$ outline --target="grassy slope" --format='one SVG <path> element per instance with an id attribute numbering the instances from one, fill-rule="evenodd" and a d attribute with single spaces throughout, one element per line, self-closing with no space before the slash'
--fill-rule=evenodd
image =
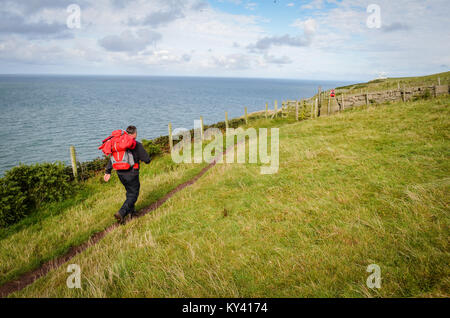
<path id="1" fill-rule="evenodd" d="M 115 173 L 108 184 L 101 182 L 101 176 L 90 179 L 83 190 L 74 197 L 63 202 L 44 206 L 32 215 L 15 225 L 0 232 L 0 284 L 9 281 L 51 259 L 66 252 L 71 246 L 75 246 L 87 240 L 93 233 L 101 231 L 116 221 L 112 216 L 121 206 L 125 198 L 125 191 Z M 201 170 L 204 165 L 176 165 L 167 157 L 157 158 L 148 165 L 142 164 L 141 175 L 141 190 L 139 199 L 137 203 L 137 210 L 156 201 L 179 184 L 188 180 Z"/>
<path id="2" fill-rule="evenodd" d="M 351 89 L 350 93 L 359 93 L 362 88 L 364 93 L 367 88 L 371 92 L 377 91 L 397 89 L 400 82 L 401 88 L 405 85 L 405 87 L 414 86 L 430 85 L 430 86 L 438 84 L 438 78 L 440 78 L 441 85 L 446 85 L 450 84 L 450 72 L 444 72 L 442 73 L 434 74 L 425 76 L 417 77 L 388 78 L 383 80 L 377 80 L 371 81 L 367 83 L 354 84 L 346 86 L 340 87 L 338 89 Z"/>
<path id="3" fill-rule="evenodd" d="M 239 296 L 303 297 L 330 296 L 348 297 L 359 296 L 449 296 L 449 257 L 448 248 L 449 226 L 449 111 L 450 98 L 378 106 L 364 110 L 350 110 L 334 116 L 280 126 L 280 172 L 273 175 L 260 175 L 258 165 L 217 165 L 192 186 L 181 191 L 156 211 L 112 232 L 99 243 L 69 261 L 82 267 L 82 290 L 71 290 L 66 287 L 67 274 L 65 265 L 12 296 L 45 297 L 66 296 L 108 297 Z M 367 266 L 374 262 L 381 267 L 382 287 L 379 291 L 366 288 Z M 268 127 L 268 123 L 261 121 L 259 125 Z"/>

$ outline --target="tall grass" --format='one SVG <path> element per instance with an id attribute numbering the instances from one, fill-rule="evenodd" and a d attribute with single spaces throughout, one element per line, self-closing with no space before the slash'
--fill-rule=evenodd
<path id="1" fill-rule="evenodd" d="M 12 295 L 16 297 L 378 297 L 449 297 L 449 189 L 450 185 L 449 96 L 437 99 L 354 109 L 333 116 L 293 123 L 259 120 L 255 126 L 280 125 L 280 169 L 276 175 L 260 175 L 258 165 L 244 164 L 216 165 L 195 184 L 178 193 L 153 213 L 129 223 L 107 235 L 104 239 L 69 262 L 80 265 L 82 273 L 82 289 L 68 289 L 66 285 L 66 266 L 62 266 L 23 290 Z M 93 222 L 105 222 L 103 218 L 120 205 L 121 199 L 110 199 L 118 185 L 110 184 L 107 190 L 82 203 L 65 215 L 73 215 L 76 222 L 54 219 L 47 227 L 53 235 L 36 230 L 32 249 L 25 245 L 30 242 L 27 232 L 16 234 L 0 241 L 1 259 L 10 271 L 25 265 L 34 251 L 53 250 L 58 237 L 83 230 Z M 176 171 L 156 176 L 149 171 L 142 177 L 144 198 L 168 179 L 175 180 Z M 382 288 L 373 290 L 366 286 L 368 264 L 377 264 L 381 267 Z"/>
<path id="2" fill-rule="evenodd" d="M 114 173 L 109 183 L 103 183 L 101 173 L 95 177 L 88 180 L 81 191 L 75 196 L 62 202 L 45 205 L 36 211 L 29 217 L 10 227 L 0 230 L 0 284 L 9 281 L 49 260 L 66 252 L 72 246 L 76 246 L 87 240 L 91 235 L 104 229 L 116 221 L 112 215 L 117 212 L 125 199 L 125 191 L 116 174 Z M 178 185 L 188 180 L 201 170 L 204 165 L 175 165 L 168 156 L 155 158 L 148 166 L 141 164 L 141 189 L 136 208 L 140 209 L 156 201 Z"/>

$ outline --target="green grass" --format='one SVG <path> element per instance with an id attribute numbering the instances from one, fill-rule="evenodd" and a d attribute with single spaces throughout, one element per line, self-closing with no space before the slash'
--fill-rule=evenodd
<path id="1" fill-rule="evenodd" d="M 362 88 L 362 93 L 369 89 L 369 92 L 389 90 L 398 90 L 398 83 L 400 83 L 401 90 L 405 84 L 405 87 L 420 86 L 429 86 L 438 85 L 438 78 L 440 78 L 441 85 L 450 85 L 450 72 L 444 72 L 425 76 L 413 77 L 402 77 L 396 78 L 378 79 L 370 81 L 366 83 L 362 83 L 349 85 L 336 88 L 339 90 L 350 90 L 346 93 L 355 94 L 359 94 Z"/>
<path id="2" fill-rule="evenodd" d="M 29 217 L 10 227 L 0 230 L 0 284 L 7 282 L 51 259 L 68 251 L 71 246 L 76 246 L 87 240 L 91 235 L 104 229 L 115 222 L 113 214 L 118 211 L 125 198 L 125 191 L 115 172 L 108 184 L 102 181 L 102 174 L 90 179 L 74 197 L 59 203 L 48 204 L 43 206 Z M 178 185 L 190 179 L 202 169 L 204 165 L 176 165 L 171 161 L 169 156 L 158 157 L 148 165 L 141 164 L 141 185 L 140 196 L 135 208 L 140 209 L 147 206 L 156 201 Z"/>
<path id="3" fill-rule="evenodd" d="M 255 126 L 266 127 L 273 125 L 280 126 L 280 168 L 277 174 L 261 176 L 258 164 L 217 164 L 193 185 L 178 193 L 157 210 L 110 233 L 102 240 L 68 262 L 80 265 L 82 273 L 82 289 L 66 288 L 67 263 L 11 297 L 414 297 L 449 297 L 449 189 L 450 185 L 449 96 L 436 99 L 378 106 L 365 109 L 352 109 L 336 115 L 302 122 L 267 121 L 263 119 L 253 122 Z M 85 228 L 102 228 L 111 222 L 110 215 L 120 205 L 121 197 L 110 203 L 110 199 L 120 186 L 116 183 L 96 188 L 99 192 L 63 214 L 65 219 L 47 218 L 50 235 L 42 229 L 12 235 L 0 241 L 2 274 L 7 262 L 8 273 L 27 266 L 31 252 L 46 250 L 48 255 L 52 255 L 60 235 L 88 232 Z M 152 200 L 150 193 L 174 181 L 173 171 L 155 175 L 150 168 L 142 174 L 143 192 L 141 206 Z M 381 267 L 382 288 L 373 290 L 366 287 L 368 264 L 377 264 Z"/>

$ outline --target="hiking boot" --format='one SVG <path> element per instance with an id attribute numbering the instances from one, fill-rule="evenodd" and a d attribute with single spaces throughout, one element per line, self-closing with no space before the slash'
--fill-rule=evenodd
<path id="1" fill-rule="evenodd" d="M 134 211 L 130 213 L 130 219 L 136 218 L 138 214 L 139 213 L 135 210 L 132 210 Z"/>
<path id="2" fill-rule="evenodd" d="M 125 221 L 123 217 L 117 212 L 118 213 L 114 214 L 114 216 L 118 222 L 120 224 L 124 224 L 124 220 Z"/>

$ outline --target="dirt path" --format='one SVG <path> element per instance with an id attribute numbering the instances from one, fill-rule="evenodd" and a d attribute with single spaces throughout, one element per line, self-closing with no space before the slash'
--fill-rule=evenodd
<path id="1" fill-rule="evenodd" d="M 116 223 L 103 230 L 92 235 L 89 240 L 75 247 L 72 247 L 67 253 L 45 263 L 38 268 L 22 275 L 17 279 L 6 283 L 0 286 L 0 297 L 3 298 L 14 292 L 19 291 L 45 275 L 51 270 L 57 268 L 88 248 L 96 244 L 110 232 L 120 225 Z M 175 194 L 188 186 L 193 184 L 211 168 L 216 164 L 215 160 L 200 171 L 196 176 L 182 184 L 179 185 L 161 198 L 147 207 L 140 210 L 137 214 L 135 218 L 143 216 L 159 207 Z"/>

